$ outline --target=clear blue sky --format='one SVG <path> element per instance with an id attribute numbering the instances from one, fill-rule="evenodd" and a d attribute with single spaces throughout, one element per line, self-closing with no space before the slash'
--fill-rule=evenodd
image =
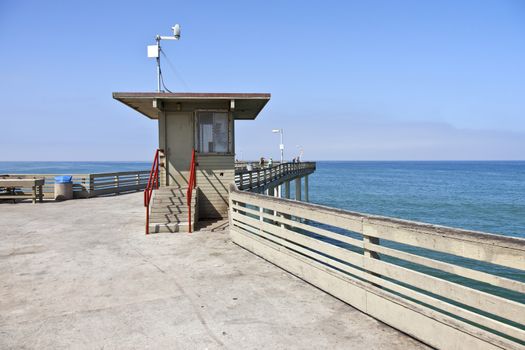
<path id="1" fill-rule="evenodd" d="M 272 128 L 284 127 L 287 155 L 296 155 L 298 145 L 303 145 L 307 159 L 391 160 L 429 159 L 525 159 L 525 0 L 428 1 L 183 1 L 41 1 L 1 0 L 0 5 L 0 131 L 0 160 L 150 160 L 157 143 L 156 124 L 111 98 L 112 91 L 153 91 L 156 87 L 154 61 L 146 57 L 146 45 L 153 44 L 155 34 L 168 34 L 173 23 L 182 24 L 182 40 L 163 45 L 177 73 L 164 63 L 166 85 L 173 91 L 226 92 L 271 92 L 272 100 L 256 121 L 237 123 L 237 151 L 243 158 L 278 157 L 278 136 L 270 132 Z"/>

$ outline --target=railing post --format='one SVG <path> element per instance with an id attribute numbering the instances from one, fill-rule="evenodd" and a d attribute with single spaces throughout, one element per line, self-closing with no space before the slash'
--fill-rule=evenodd
<path id="1" fill-rule="evenodd" d="M 363 244 L 364 249 L 363 254 L 365 258 L 363 266 L 364 270 L 373 275 L 379 278 L 381 275 L 376 273 L 370 272 L 367 267 L 367 262 L 366 258 L 373 259 L 381 259 L 378 253 L 370 248 L 370 245 L 375 244 L 379 245 L 380 243 L 379 238 L 373 236 L 367 235 L 368 231 L 371 230 L 365 219 L 362 226 Z"/>
<path id="2" fill-rule="evenodd" d="M 118 196 L 120 193 L 120 186 L 119 175 L 116 175 L 115 177 L 114 175 L 116 187 L 116 192 Z"/>
<path id="3" fill-rule="evenodd" d="M 244 189 L 243 184 L 243 174 L 242 171 L 239 175 L 239 189 L 242 190 Z"/>
<path id="4" fill-rule="evenodd" d="M 363 234 L 363 240 L 364 244 L 369 244 L 367 245 L 374 244 L 379 244 L 379 238 L 370 236 Z M 379 259 L 379 257 L 378 253 L 370 249 L 365 246 L 364 251 L 364 256 L 366 257 L 375 259 Z"/>
<path id="5" fill-rule="evenodd" d="M 94 184 L 94 174 L 89 174 L 89 184 L 88 193 L 88 197 L 92 197 L 94 194 L 95 189 Z"/>
<path id="6" fill-rule="evenodd" d="M 260 189 L 260 170 L 257 170 L 257 185 L 259 191 Z"/>
<path id="7" fill-rule="evenodd" d="M 84 197 L 84 192 L 87 191 L 86 186 L 86 178 L 87 177 L 83 176 L 81 178 L 81 189 L 82 189 L 81 193 L 82 193 L 80 198 L 84 198 L 83 195 Z"/>

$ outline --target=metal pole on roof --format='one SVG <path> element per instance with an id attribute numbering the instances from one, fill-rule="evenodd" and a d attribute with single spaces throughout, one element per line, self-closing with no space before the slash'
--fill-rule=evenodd
<path id="1" fill-rule="evenodd" d="M 160 39 L 161 41 L 160 35 L 158 35 L 156 36 L 157 48 L 157 55 L 156 59 L 157 67 L 157 92 L 161 92 L 161 77 L 160 58 L 160 49 L 161 51 L 160 43 Z"/>
<path id="2" fill-rule="evenodd" d="M 179 40 L 180 38 L 181 29 L 179 24 L 172 27 L 173 32 L 173 36 L 162 36 L 158 35 L 155 37 L 156 45 L 148 45 L 148 57 L 152 58 L 156 58 L 157 70 L 157 92 L 161 92 L 161 83 L 163 86 L 162 78 L 162 74 L 160 64 L 160 55 L 161 51 L 160 40 Z"/>

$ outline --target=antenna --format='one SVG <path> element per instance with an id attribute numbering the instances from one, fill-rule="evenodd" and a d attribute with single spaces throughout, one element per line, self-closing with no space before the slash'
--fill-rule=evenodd
<path id="1" fill-rule="evenodd" d="M 157 68 L 157 92 L 161 92 L 161 82 L 162 76 L 160 64 L 160 53 L 161 49 L 160 42 L 162 40 L 179 40 L 181 33 L 181 26 L 178 24 L 176 24 L 171 28 L 173 32 L 173 36 L 164 36 L 158 35 L 155 37 L 156 45 L 147 45 L 147 58 L 156 58 Z"/>

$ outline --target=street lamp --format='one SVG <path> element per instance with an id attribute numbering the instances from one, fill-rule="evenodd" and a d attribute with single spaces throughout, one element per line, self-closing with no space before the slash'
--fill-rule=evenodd
<path id="1" fill-rule="evenodd" d="M 283 130 L 282 128 L 280 129 L 274 129 L 273 128 L 272 133 L 279 133 L 280 135 L 280 147 L 279 145 L 280 151 L 280 161 L 282 165 L 284 161 L 284 152 L 283 135 Z"/>

